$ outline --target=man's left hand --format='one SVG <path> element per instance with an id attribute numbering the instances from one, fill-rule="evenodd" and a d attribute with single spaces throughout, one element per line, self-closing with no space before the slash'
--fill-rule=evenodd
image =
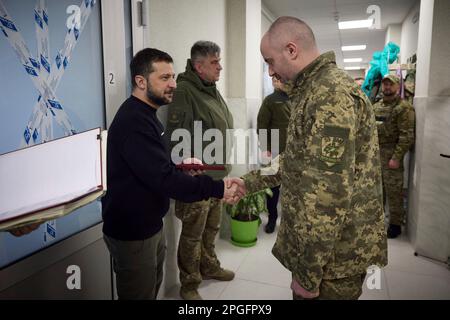
<path id="1" fill-rule="evenodd" d="M 400 166 L 400 162 L 396 160 L 392 159 L 391 159 L 388 164 L 388 167 L 391 169 L 398 169 Z"/>
<path id="2" fill-rule="evenodd" d="M 319 289 L 317 292 L 312 292 L 308 291 L 301 286 L 295 279 L 292 279 L 291 285 L 291 289 L 294 291 L 295 295 L 299 296 L 305 299 L 312 299 L 318 297 L 320 292 L 319 293 Z"/>

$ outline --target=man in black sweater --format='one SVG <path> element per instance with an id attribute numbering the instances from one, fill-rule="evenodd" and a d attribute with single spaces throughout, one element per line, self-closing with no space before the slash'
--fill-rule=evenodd
<path id="1" fill-rule="evenodd" d="M 207 176 L 191 176 L 176 169 L 170 158 L 170 154 L 164 138 L 164 128 L 157 118 L 156 112 L 159 107 L 171 102 L 176 85 L 172 59 L 167 53 L 154 49 L 143 49 L 133 58 L 130 65 L 133 88 L 132 94 L 120 107 L 108 131 L 107 152 L 107 192 L 102 201 L 103 229 L 105 242 L 113 258 L 119 299 L 156 299 L 163 275 L 163 265 L 165 254 L 165 241 L 163 231 L 163 218 L 169 207 L 169 197 L 186 202 L 193 202 L 207 199 L 211 197 L 222 199 L 229 203 L 236 203 L 240 196 L 238 185 L 241 180 L 232 178 L 216 181 Z"/>

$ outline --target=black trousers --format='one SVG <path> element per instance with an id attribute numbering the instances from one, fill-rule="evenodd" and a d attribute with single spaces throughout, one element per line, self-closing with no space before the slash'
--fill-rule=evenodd
<path id="1" fill-rule="evenodd" d="M 277 206 L 279 198 L 280 190 L 280 186 L 276 186 L 278 187 L 271 188 L 273 195 L 272 197 L 267 196 L 267 206 L 269 214 L 269 222 L 275 223 L 278 217 L 277 208 Z"/>

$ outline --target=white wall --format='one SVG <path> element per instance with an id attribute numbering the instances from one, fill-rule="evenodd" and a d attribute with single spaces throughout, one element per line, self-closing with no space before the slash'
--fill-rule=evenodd
<path id="1" fill-rule="evenodd" d="M 244 129 L 256 127 L 256 116 L 262 101 L 262 60 L 259 48 L 261 36 L 261 0 L 227 0 L 227 31 L 228 47 L 233 49 L 228 51 L 227 59 L 230 66 L 228 73 L 228 106 L 233 114 L 235 127 Z M 248 165 L 234 165 L 231 175 L 242 175 L 248 171 Z M 256 145 L 249 147 L 254 151 L 250 154 L 256 154 Z"/>
<path id="2" fill-rule="evenodd" d="M 107 127 L 108 129 L 119 107 L 127 97 L 127 69 L 129 69 L 126 62 L 126 52 L 123 48 L 126 42 L 125 39 L 126 35 L 125 30 L 125 21 L 121 18 L 124 14 L 124 3 L 118 0 L 108 2 L 108 6 L 102 6 L 102 32 L 103 48 L 104 70 L 105 97 L 106 109 L 106 117 Z M 114 84 L 110 84 L 110 73 L 115 78 Z"/>
<path id="3" fill-rule="evenodd" d="M 272 82 L 272 78 L 269 75 L 268 69 L 268 65 L 261 56 L 261 73 L 262 77 L 261 81 L 262 91 L 262 97 L 263 99 L 267 96 L 273 93 L 274 90 Z M 277 18 L 274 13 L 266 7 L 262 1 L 261 4 L 261 39 L 269 29 L 271 25 Z"/>
<path id="4" fill-rule="evenodd" d="M 430 73 L 430 63 L 432 39 L 429 35 L 432 35 L 433 30 L 433 22 L 434 0 L 431 6 L 424 1 L 420 9 L 421 10 L 420 23 L 421 27 L 419 31 L 420 44 L 418 47 L 417 57 L 418 57 L 416 73 L 416 84 L 415 97 L 427 97 L 429 92 L 428 92 Z"/>
<path id="5" fill-rule="evenodd" d="M 271 23 L 271 22 L 267 17 L 266 15 L 262 14 L 261 19 L 261 28 L 262 34 L 263 36 L 265 32 L 267 32 L 270 27 Z"/>
<path id="6" fill-rule="evenodd" d="M 261 0 L 228 0 L 227 5 L 227 46 L 233 49 L 228 51 L 227 59 L 230 67 L 227 71 L 228 93 L 228 98 L 240 98 L 261 99 L 262 95 L 262 88 L 261 84 L 262 72 L 262 60 L 259 48 L 261 36 Z"/>
<path id="7" fill-rule="evenodd" d="M 429 85 L 429 96 L 435 96 L 450 97 L 450 64 L 448 63 L 450 48 L 449 32 L 450 28 L 450 1 L 446 2 L 446 1 L 439 0 L 435 2 L 435 12 L 433 20 L 433 44 L 432 42 L 430 61 L 431 59 L 430 73 L 431 75 Z"/>
<path id="8" fill-rule="evenodd" d="M 450 54 L 450 44 L 447 31 L 450 27 L 450 0 L 425 0 L 421 3 L 419 37 L 417 55 L 417 61 L 416 94 L 414 100 L 414 106 L 416 113 L 416 139 L 411 171 L 412 175 L 410 190 L 408 221 L 408 233 L 416 252 L 421 255 L 447 263 L 450 254 L 450 216 L 447 211 L 450 206 L 450 172 L 448 159 L 442 158 L 440 154 L 450 154 L 450 100 L 450 68 L 447 61 Z"/>
<path id="9" fill-rule="evenodd" d="M 366 78 L 365 77 L 365 69 L 361 70 L 346 70 L 347 73 L 354 79 L 358 77 Z"/>
<path id="10" fill-rule="evenodd" d="M 220 81 L 217 84 L 219 90 L 225 97 L 226 87 L 226 50 L 226 0 L 191 0 L 187 1 L 171 0 L 151 0 L 149 7 L 149 28 L 146 46 L 155 47 L 169 53 L 174 59 L 175 72 L 178 74 L 185 70 L 186 62 L 190 55 L 190 49 L 195 42 L 199 40 L 208 40 L 217 43 L 221 48 L 222 64 L 224 68 L 222 72 Z"/>
<path id="11" fill-rule="evenodd" d="M 265 32 L 267 32 L 270 27 L 270 26 L 275 19 L 275 17 L 273 13 L 263 4 L 261 6 L 261 13 L 262 11 L 261 18 L 261 33 L 263 36 Z"/>
<path id="12" fill-rule="evenodd" d="M 400 46 L 401 44 L 401 39 L 402 25 L 400 24 L 392 24 L 388 26 L 385 38 L 385 44 L 387 44 L 389 42 L 393 42 L 398 45 Z"/>
<path id="13" fill-rule="evenodd" d="M 401 49 L 400 55 L 401 63 L 406 63 L 408 58 L 417 52 L 418 39 L 419 27 L 419 19 L 417 19 L 417 16 L 420 11 L 420 1 L 417 1 L 416 5 L 413 6 L 408 14 L 402 24 L 400 45 Z M 415 23 L 412 22 L 415 21 Z"/>
<path id="14" fill-rule="evenodd" d="M 227 59 L 229 67 L 226 71 L 227 75 L 227 98 L 240 98 L 245 96 L 246 92 L 246 85 L 245 81 L 246 69 L 246 62 L 245 58 L 246 52 L 246 4 L 241 0 L 228 0 L 227 5 L 227 20 L 231 22 L 227 24 L 227 46 L 233 49 L 227 51 Z"/>
<path id="15" fill-rule="evenodd" d="M 260 40 L 262 36 L 261 31 L 261 19 L 260 21 L 261 13 L 261 0 L 246 0 L 246 31 L 246 97 L 252 99 L 261 99 L 262 95 L 262 89 L 261 85 L 262 73 L 261 64 L 262 66 L 262 60 L 260 52 Z"/>
<path id="16" fill-rule="evenodd" d="M 261 81 L 262 85 L 262 99 L 273 92 L 273 88 L 271 79 L 268 73 L 268 67 L 263 65 L 266 63 L 261 58 L 261 71 L 262 77 Z M 261 9 L 261 37 L 266 33 L 275 19 L 275 17 L 272 12 L 267 9 L 262 2 Z"/>

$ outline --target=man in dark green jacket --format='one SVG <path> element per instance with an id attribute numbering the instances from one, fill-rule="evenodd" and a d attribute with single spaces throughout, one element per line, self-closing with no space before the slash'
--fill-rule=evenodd
<path id="1" fill-rule="evenodd" d="M 265 149 L 263 144 L 260 145 L 264 157 L 270 158 L 274 158 L 285 150 L 287 129 L 290 115 L 290 105 L 288 102 L 289 98 L 283 88 L 283 84 L 279 80 L 272 76 L 272 83 L 274 87 L 274 92 L 266 97 L 263 102 L 259 111 L 257 119 L 257 126 L 258 134 L 260 133 L 260 129 L 264 129 L 268 130 L 267 135 L 267 149 Z M 277 207 L 280 191 L 280 185 L 272 188 L 273 197 L 267 197 L 267 208 L 269 212 L 268 222 L 265 228 L 266 233 L 273 233 L 275 229 L 277 218 L 278 218 Z M 272 148 L 275 142 L 271 140 L 271 130 L 275 129 L 279 131 L 278 148 Z M 272 153 L 272 150 L 277 151 L 276 155 Z"/>
<path id="2" fill-rule="evenodd" d="M 215 84 L 219 79 L 222 68 L 220 62 L 220 49 L 218 45 L 209 41 L 197 41 L 191 49 L 191 59 L 188 59 L 185 72 L 179 75 L 173 101 L 169 106 L 167 125 L 168 136 L 172 147 L 176 146 L 179 142 L 176 134 L 172 135 L 176 129 L 186 129 L 190 135 L 190 145 L 193 153 L 184 154 L 181 158 L 189 158 L 193 156 L 208 164 L 226 164 L 228 157 L 226 145 L 227 129 L 233 129 L 233 118 Z M 180 271 L 181 290 L 180 294 L 183 299 L 190 300 L 197 300 L 201 298 L 197 291 L 202 279 L 214 279 L 222 281 L 231 281 L 234 277 L 234 273 L 221 267 L 215 252 L 215 238 L 219 229 L 222 212 L 222 204 L 220 200 L 213 199 L 192 203 L 175 202 L 175 215 L 182 220 L 182 229 L 178 249 L 178 264 Z M 227 176 L 231 168 L 228 164 L 225 171 L 206 171 L 206 174 L 216 180 L 222 179 Z M 207 141 L 203 142 L 211 132 L 216 133 L 214 142 Z M 218 147 L 212 148 L 207 146 L 214 143 Z M 173 147 L 172 154 L 177 153 Z"/>

